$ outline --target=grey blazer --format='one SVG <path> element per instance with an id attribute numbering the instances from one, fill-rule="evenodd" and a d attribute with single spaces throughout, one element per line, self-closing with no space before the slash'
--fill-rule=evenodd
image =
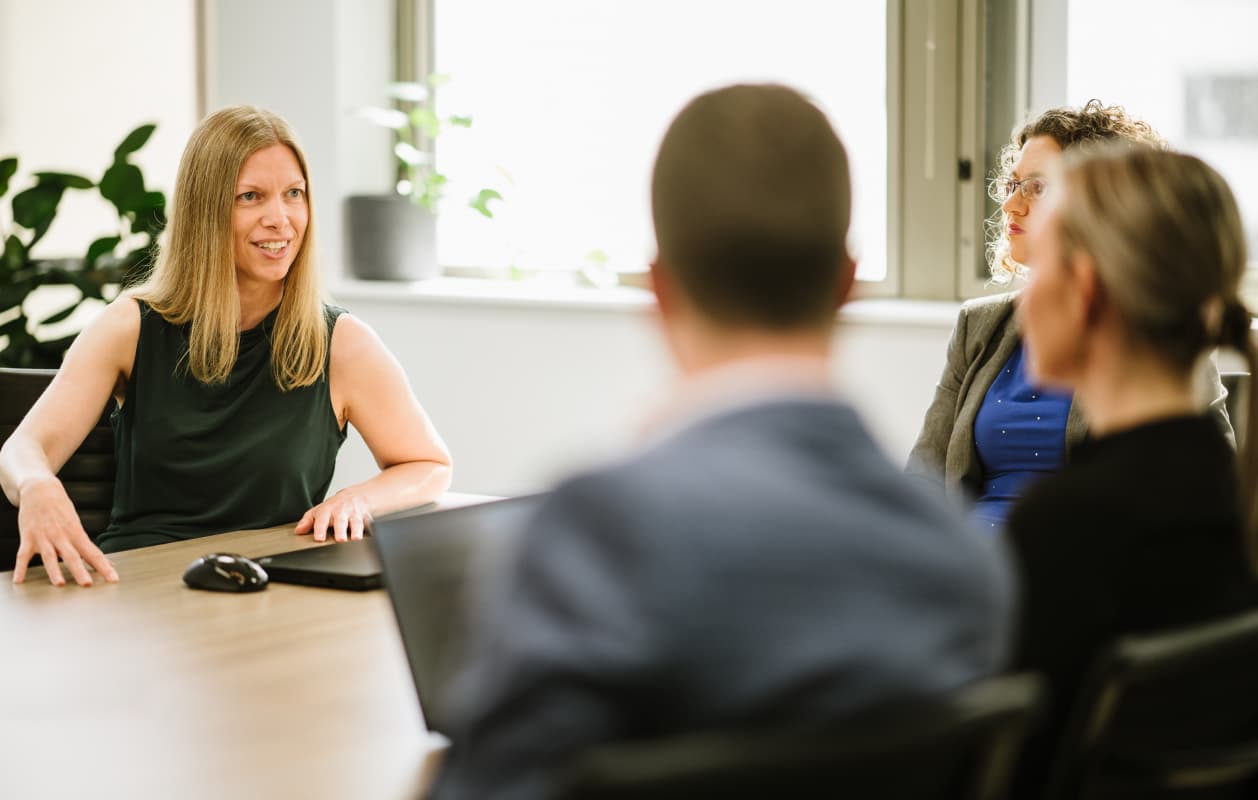
<path id="1" fill-rule="evenodd" d="M 982 480 L 982 469 L 974 444 L 974 421 L 988 390 L 1020 340 L 1014 313 L 1017 291 L 968 301 L 962 306 L 948 346 L 946 364 L 906 468 L 908 473 L 943 482 L 950 494 L 971 499 L 978 495 Z M 1227 394 L 1213 361 L 1209 359 L 1198 378 L 1202 402 L 1209 402 L 1209 412 L 1216 420 L 1234 447 L 1235 438 L 1226 408 Z M 1072 403 L 1067 421 L 1066 438 L 1067 453 L 1086 436 L 1087 426 L 1078 403 Z"/>
<path id="2" fill-rule="evenodd" d="M 991 538 L 973 533 L 954 509 L 889 463 L 850 406 L 820 398 L 782 398 L 715 413 L 628 459 L 568 481 L 550 493 L 501 572 L 489 580 L 473 623 L 472 644 L 455 685 L 452 743 L 432 798 L 538 798 L 555 796 L 550 777 L 591 745 L 739 725 L 805 724 L 830 720 L 886 702 L 950 689 L 1001 667 L 1012 604 L 1013 577 Z"/>

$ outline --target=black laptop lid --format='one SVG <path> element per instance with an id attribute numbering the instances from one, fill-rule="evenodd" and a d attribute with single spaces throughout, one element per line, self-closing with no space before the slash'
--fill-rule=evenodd
<path id="1" fill-rule="evenodd" d="M 379 550 L 385 586 L 390 596 L 427 727 L 432 731 L 449 732 L 449 687 L 462 654 L 465 641 L 468 597 L 473 581 L 469 578 L 490 566 L 494 559 L 508 551 L 541 501 L 540 494 L 418 514 L 410 513 L 373 521 L 370 540 Z"/>
<path id="2" fill-rule="evenodd" d="M 264 557 L 257 559 L 272 581 L 353 590 L 373 589 L 381 586 L 381 568 L 375 548 L 363 539 L 340 543 L 331 543 L 316 547 L 309 547 Z"/>

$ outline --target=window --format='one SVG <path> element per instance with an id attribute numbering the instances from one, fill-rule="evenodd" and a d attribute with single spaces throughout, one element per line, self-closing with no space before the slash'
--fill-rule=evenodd
<path id="1" fill-rule="evenodd" d="M 1137 0 L 1070 0 L 1067 13 L 1066 101 L 1076 105 L 1096 96 L 1107 103 L 1119 103 L 1151 124 L 1176 147 L 1202 158 L 1224 176 L 1236 197 L 1248 234 L 1252 260 L 1258 251 L 1258 153 L 1258 51 L 1253 46 L 1253 32 L 1258 29 L 1258 4 L 1248 0 L 1162 0 L 1155 4 Z M 1114 35 L 1122 30 L 1122 47 L 1114 47 Z"/>
<path id="2" fill-rule="evenodd" d="M 643 269 L 653 255 L 649 202 L 649 175 L 656 148 L 670 120 L 687 100 L 703 90 L 738 81 L 780 81 L 804 90 L 827 112 L 849 150 L 855 191 L 852 245 L 859 258 L 859 278 L 879 282 L 887 276 L 887 49 L 888 11 L 885 2 L 821 3 L 814 0 L 781 0 L 771 4 L 750 0 L 603 0 L 536 0 L 526 3 L 479 0 L 434 0 L 434 69 L 451 80 L 439 93 L 441 113 L 471 115 L 473 127 L 444 134 L 438 143 L 437 166 L 452 179 L 438 229 L 439 258 L 443 265 L 570 269 L 601 262 L 624 272 Z M 504 198 L 489 221 L 460 206 L 483 185 L 499 190 Z"/>

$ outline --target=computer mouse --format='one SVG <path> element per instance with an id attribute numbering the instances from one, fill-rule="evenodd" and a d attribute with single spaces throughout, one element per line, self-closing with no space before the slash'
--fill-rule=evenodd
<path id="1" fill-rule="evenodd" d="M 208 590 L 228 592 L 247 592 L 258 591 L 265 588 L 269 580 L 267 573 L 258 563 L 241 555 L 228 553 L 210 553 L 195 560 L 184 572 L 183 580 L 189 587 Z"/>

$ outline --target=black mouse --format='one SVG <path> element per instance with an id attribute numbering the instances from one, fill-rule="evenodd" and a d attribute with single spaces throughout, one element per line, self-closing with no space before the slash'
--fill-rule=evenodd
<path id="1" fill-rule="evenodd" d="M 269 580 L 267 573 L 258 563 L 241 555 L 228 553 L 210 553 L 195 560 L 184 572 L 183 580 L 188 586 L 193 588 L 227 592 L 247 592 L 258 591 L 265 588 Z"/>

